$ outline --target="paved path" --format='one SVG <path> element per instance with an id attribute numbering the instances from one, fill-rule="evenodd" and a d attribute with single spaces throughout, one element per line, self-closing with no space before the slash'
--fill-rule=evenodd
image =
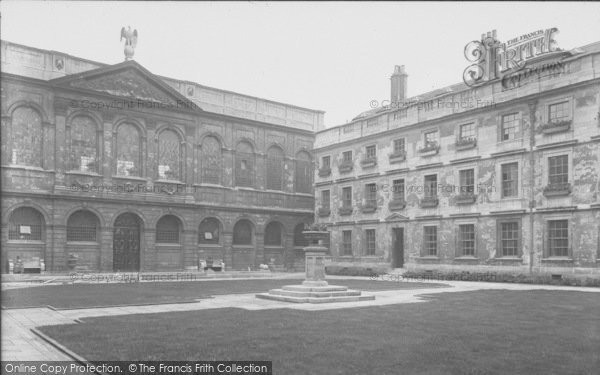
<path id="1" fill-rule="evenodd" d="M 209 299 L 203 299 L 193 303 L 182 303 L 136 306 L 62 310 L 56 311 L 46 308 L 11 309 L 2 311 L 2 360 L 68 360 L 69 358 L 31 332 L 30 328 L 47 325 L 70 324 L 77 324 L 77 320 L 84 318 L 134 314 L 160 313 L 178 311 L 191 311 L 220 308 L 240 308 L 250 310 L 289 308 L 311 311 L 374 306 L 407 303 L 419 303 L 428 301 L 422 296 L 429 294 L 483 290 L 549 290 L 580 291 L 600 294 L 600 288 L 569 287 L 542 285 L 448 281 L 449 288 L 427 288 L 392 290 L 364 293 L 376 295 L 376 300 L 369 301 L 317 304 L 300 304 L 274 301 L 255 298 L 255 293 L 247 294 L 219 295 Z M 329 277 L 330 284 L 343 284 L 343 278 Z"/>

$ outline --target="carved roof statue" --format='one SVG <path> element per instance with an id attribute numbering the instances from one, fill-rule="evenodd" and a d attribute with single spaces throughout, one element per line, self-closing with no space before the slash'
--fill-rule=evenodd
<path id="1" fill-rule="evenodd" d="M 129 60 L 132 59 L 137 44 L 138 34 L 137 30 L 131 30 L 131 26 L 128 26 L 128 29 L 122 26 L 121 32 L 121 36 L 120 41 L 125 40 L 124 52 L 125 56 L 125 60 Z"/>

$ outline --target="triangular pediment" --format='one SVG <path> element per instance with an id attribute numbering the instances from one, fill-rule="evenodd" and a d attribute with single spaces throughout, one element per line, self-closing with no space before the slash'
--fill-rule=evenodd
<path id="1" fill-rule="evenodd" d="M 405 216 L 398 213 L 394 213 L 386 217 L 385 221 L 408 221 L 409 219 L 409 218 Z"/>
<path id="2" fill-rule="evenodd" d="M 54 86 L 77 89 L 129 99 L 152 103 L 159 103 L 172 108 L 183 107 L 184 103 L 188 104 L 188 109 L 193 106 L 191 101 L 134 61 L 127 61 L 122 63 L 56 79 L 50 81 Z M 199 106 L 194 108 L 200 110 Z"/>

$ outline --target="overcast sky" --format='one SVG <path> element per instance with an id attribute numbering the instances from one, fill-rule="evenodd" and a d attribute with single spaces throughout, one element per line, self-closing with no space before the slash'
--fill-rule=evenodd
<path id="1" fill-rule="evenodd" d="M 408 75 L 408 95 L 412 96 L 462 81 L 462 72 L 468 64 L 463 55 L 464 45 L 494 28 L 502 41 L 536 30 L 557 27 L 560 32 L 556 38 L 559 47 L 568 49 L 600 41 L 600 3 L 365 3 L 195 3 L 23 2 L 1 1 L 1 39 L 45 49 L 54 50 L 110 64 L 124 60 L 123 47 L 119 40 L 121 26 L 130 25 L 140 33 L 134 59 L 155 74 L 192 81 L 205 85 L 324 111 L 326 126 L 341 125 L 369 107 L 370 100 L 389 100 L 389 78 L 395 65 L 405 65 Z"/>

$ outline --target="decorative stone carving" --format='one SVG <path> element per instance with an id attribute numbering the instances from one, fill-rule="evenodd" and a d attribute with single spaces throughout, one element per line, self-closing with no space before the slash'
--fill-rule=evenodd
<path id="1" fill-rule="evenodd" d="M 113 95 L 132 98 L 148 102 L 158 102 L 167 104 L 176 105 L 176 103 L 172 98 L 165 94 L 159 89 L 150 84 L 147 80 L 138 73 L 133 70 L 124 71 L 95 78 L 84 80 L 78 80 L 71 82 L 71 86 L 96 91 L 104 92 Z"/>

